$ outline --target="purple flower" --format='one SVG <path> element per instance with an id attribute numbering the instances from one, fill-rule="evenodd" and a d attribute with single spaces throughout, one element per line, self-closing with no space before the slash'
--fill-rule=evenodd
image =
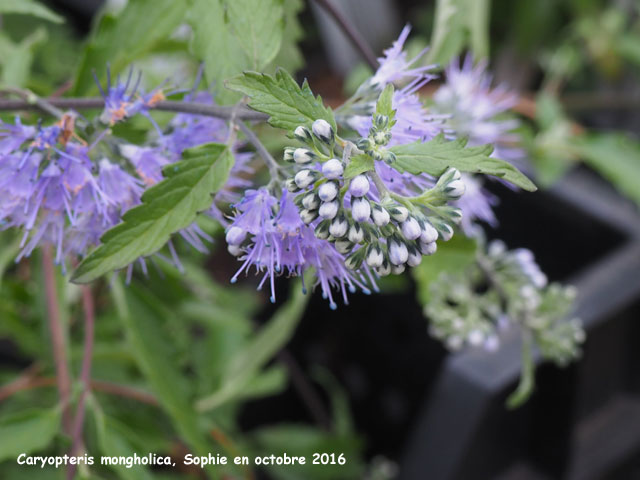
<path id="1" fill-rule="evenodd" d="M 470 146 L 485 144 L 491 144 L 495 146 L 494 156 L 507 160 L 518 160 L 524 157 L 524 151 L 516 146 L 520 138 L 512 131 L 519 125 L 515 119 L 502 119 L 498 117 L 517 105 L 518 97 L 503 85 L 491 89 L 491 77 L 487 71 L 487 62 L 481 62 L 474 66 L 472 56 L 467 56 L 461 66 L 458 60 L 451 63 L 446 70 L 446 81 L 434 94 L 434 111 L 449 116 L 446 122 L 447 127 L 458 137 L 468 137 Z"/>
<path id="2" fill-rule="evenodd" d="M 363 278 L 358 278 L 344 266 L 344 258 L 329 242 L 316 238 L 312 227 L 304 224 L 293 201 L 293 195 L 284 190 L 279 200 L 264 187 L 257 190 L 248 190 L 240 203 L 236 205 L 237 212 L 229 230 L 234 238 L 247 238 L 237 252 L 243 264 L 232 279 L 234 283 L 242 272 L 246 273 L 253 267 L 258 272 L 264 273 L 258 289 L 268 280 L 271 288 L 271 301 L 275 301 L 275 278 L 280 275 L 301 276 L 309 268 L 313 268 L 316 276 L 315 284 L 320 286 L 324 298 L 329 300 L 331 308 L 336 308 L 332 290 L 338 288 L 347 304 L 347 290 L 352 291 L 359 287 L 366 292 L 370 292 Z"/>
<path id="3" fill-rule="evenodd" d="M 400 35 L 390 48 L 384 51 L 384 56 L 379 58 L 379 67 L 373 76 L 367 83 L 376 86 L 381 90 L 389 83 L 404 83 L 408 80 L 410 81 L 418 79 L 431 79 L 435 77 L 426 73 L 434 68 L 434 65 L 422 66 L 411 68 L 423 55 L 428 49 L 424 50 L 411 60 L 407 60 L 407 55 L 403 48 L 412 27 L 407 25 L 403 29 Z"/>

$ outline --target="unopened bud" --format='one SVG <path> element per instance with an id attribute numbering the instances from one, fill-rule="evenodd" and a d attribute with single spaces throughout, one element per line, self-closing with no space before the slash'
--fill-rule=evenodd
<path id="1" fill-rule="evenodd" d="M 366 258 L 366 262 L 370 267 L 375 268 L 379 267 L 383 264 L 384 258 L 383 253 L 381 249 L 378 245 L 370 245 Z"/>
<path id="2" fill-rule="evenodd" d="M 324 202 L 328 202 L 334 200 L 338 193 L 338 185 L 334 182 L 330 181 L 323 184 L 318 188 L 318 195 L 320 199 Z"/>
<path id="3" fill-rule="evenodd" d="M 402 232 L 406 239 L 411 240 L 415 240 L 420 237 L 422 231 L 418 222 L 415 217 L 410 217 L 401 224 L 401 228 Z"/>
<path id="4" fill-rule="evenodd" d="M 301 165 L 310 163 L 316 157 L 315 153 L 308 149 L 304 148 L 296 148 L 293 154 L 294 162 Z"/>
<path id="5" fill-rule="evenodd" d="M 312 141 L 311 133 L 307 127 L 303 126 L 299 126 L 294 130 L 294 134 L 295 138 L 304 143 L 308 143 Z"/>
<path id="6" fill-rule="evenodd" d="M 342 176 L 344 171 L 344 168 L 341 161 L 338 159 L 334 158 L 329 160 L 322 165 L 322 172 L 324 176 L 328 179 L 336 179 Z"/>
<path id="7" fill-rule="evenodd" d="M 367 221 L 370 217 L 371 213 L 371 209 L 369 201 L 363 197 L 358 198 L 353 198 L 351 207 L 353 220 L 357 222 L 363 222 Z"/>
<path id="8" fill-rule="evenodd" d="M 317 209 L 320 205 L 320 200 L 317 195 L 313 192 L 308 192 L 302 199 L 302 205 L 305 209 L 312 210 Z"/>
<path id="9" fill-rule="evenodd" d="M 390 215 L 388 211 L 383 207 L 379 205 L 374 205 L 371 215 L 373 219 L 375 224 L 379 227 L 383 227 L 390 222 Z"/>
<path id="10" fill-rule="evenodd" d="M 323 218 L 327 219 L 331 219 L 335 218 L 338 212 L 339 208 L 339 202 L 336 200 L 329 202 L 325 202 L 320 205 L 319 211 L 319 215 Z"/>
<path id="11" fill-rule="evenodd" d="M 247 233 L 245 230 L 237 226 L 231 226 L 227 231 L 225 237 L 226 240 L 229 245 L 239 246 L 245 240 Z"/>
<path id="12" fill-rule="evenodd" d="M 389 259 L 392 265 L 399 265 L 403 264 L 407 261 L 408 257 L 408 251 L 407 247 L 404 243 L 393 240 L 389 240 Z"/>
<path id="13" fill-rule="evenodd" d="M 350 193 L 355 197 L 361 197 L 365 195 L 369 192 L 370 186 L 369 180 L 366 175 L 361 174 L 354 177 L 351 181 L 349 189 Z"/>
<path id="14" fill-rule="evenodd" d="M 300 189 L 304 189 L 314 182 L 316 178 L 316 172 L 312 171 L 308 169 L 304 169 L 297 172 L 294 178 L 295 183 Z"/>
<path id="15" fill-rule="evenodd" d="M 329 228 L 329 231 L 332 236 L 336 238 L 341 238 L 345 236 L 347 232 L 348 228 L 348 223 L 344 216 L 339 216 L 334 218 Z"/>
<path id="16" fill-rule="evenodd" d="M 348 233 L 348 238 L 352 243 L 356 244 L 361 243 L 364 239 L 364 231 L 360 225 L 356 223 L 350 226 Z"/>
<path id="17" fill-rule="evenodd" d="M 314 121 L 312 127 L 313 134 L 322 142 L 329 145 L 333 143 L 334 139 L 334 133 L 333 129 L 330 124 L 326 121 L 322 119 L 317 119 L 319 120 Z"/>
<path id="18" fill-rule="evenodd" d="M 301 220 L 307 225 L 313 222 L 318 216 L 318 211 L 314 210 L 310 210 L 304 209 L 299 212 L 299 213 Z"/>
<path id="19" fill-rule="evenodd" d="M 396 222 L 401 223 L 406 221 L 408 217 L 409 213 L 408 209 L 405 206 L 395 205 L 388 209 L 391 216 Z"/>

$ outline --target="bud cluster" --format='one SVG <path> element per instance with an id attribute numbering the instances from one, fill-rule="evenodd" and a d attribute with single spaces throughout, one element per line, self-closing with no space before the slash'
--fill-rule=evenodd
<path id="1" fill-rule="evenodd" d="M 584 341 L 584 332 L 578 319 L 565 320 L 571 309 L 575 296 L 575 288 L 555 284 L 547 285 L 547 280 L 534 260 L 532 253 L 525 249 L 507 250 L 503 242 L 495 241 L 488 246 L 487 252 L 480 255 L 476 263 L 471 263 L 463 274 L 442 274 L 437 281 L 431 283 L 429 293 L 430 300 L 424 311 L 431 321 L 430 333 L 445 342 L 449 348 L 456 350 L 467 344 L 492 350 L 498 347 L 499 332 L 514 322 L 530 332 L 543 357 L 551 360 L 560 365 L 564 365 L 579 355 L 579 344 Z"/>
<path id="2" fill-rule="evenodd" d="M 460 209 L 445 204 L 447 200 L 459 198 L 465 190 L 460 174 L 456 169 L 447 169 L 428 197 L 438 200 L 428 206 L 431 212 L 425 212 L 427 204 L 421 199 L 415 204 L 408 199 L 398 200 L 389 195 L 381 195 L 367 172 L 348 178 L 343 177 L 346 166 L 341 159 L 329 157 L 333 146 L 334 132 L 326 121 L 316 120 L 311 131 L 303 126 L 297 127 L 293 135 L 308 146 L 296 148 L 287 147 L 284 154 L 285 160 L 302 167 L 287 182 L 287 189 L 297 194 L 295 201 L 303 222 L 314 227 L 316 237 L 333 243 L 337 251 L 346 256 L 344 265 L 356 271 L 365 265 L 381 276 L 402 273 L 407 266 L 413 267 L 421 263 L 423 255 L 432 255 L 437 250 L 436 239 L 449 240 L 453 234 L 453 227 L 461 218 Z M 389 128 L 389 119 L 381 115 L 376 115 L 370 139 Z M 379 138 L 378 142 L 388 142 L 384 138 Z"/>
<path id="3" fill-rule="evenodd" d="M 369 131 L 368 137 L 360 139 L 357 143 L 357 147 L 376 161 L 384 161 L 389 164 L 395 163 L 396 159 L 395 154 L 384 147 L 390 142 L 392 137 L 391 132 L 391 128 L 395 122 L 387 116 L 376 113 L 373 117 L 372 125 Z"/>

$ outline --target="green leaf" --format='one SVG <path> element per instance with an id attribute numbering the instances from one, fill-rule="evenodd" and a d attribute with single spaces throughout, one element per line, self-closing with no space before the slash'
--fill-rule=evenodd
<path id="1" fill-rule="evenodd" d="M 282 1 L 274 0 L 233 0 L 227 3 L 227 18 L 230 26 L 239 44 L 245 52 L 251 63 L 249 68 L 260 71 L 275 58 L 280 48 L 283 32 L 283 10 Z"/>
<path id="2" fill-rule="evenodd" d="M 204 62 L 205 71 L 208 82 L 214 86 L 216 93 L 216 100 L 223 103 L 230 103 L 237 100 L 238 95 L 223 88 L 225 81 L 247 69 L 262 70 L 276 57 L 282 43 L 284 28 L 282 0 L 191 0 L 192 4 L 187 18 L 193 29 L 193 37 L 190 49 L 198 59 Z"/>
<path id="3" fill-rule="evenodd" d="M 492 150 L 492 145 L 485 145 L 474 147 L 465 147 L 467 142 L 464 138 L 451 141 L 446 141 L 442 134 L 432 140 L 424 143 L 419 141 L 408 144 L 395 146 L 390 149 L 396 155 L 397 161 L 392 165 L 396 170 L 403 172 L 407 171 L 413 174 L 426 173 L 437 177 L 441 175 L 450 167 L 454 167 L 463 172 L 478 173 L 496 176 L 528 191 L 536 191 L 535 185 L 514 166 L 502 160 L 490 157 Z"/>
<path id="4" fill-rule="evenodd" d="M 386 85 L 386 86 L 380 95 L 376 104 L 376 113 L 382 115 L 393 117 L 395 113 L 395 111 L 392 106 L 393 97 L 394 93 L 394 87 L 391 83 Z"/>
<path id="5" fill-rule="evenodd" d="M 584 162 L 596 170 L 616 187 L 622 193 L 640 205 L 640 143 L 625 134 L 615 133 L 602 133 L 578 137 L 573 140 L 573 144 Z"/>
<path id="6" fill-rule="evenodd" d="M 83 53 L 75 78 L 74 95 L 83 95 L 97 88 L 91 72 L 95 70 L 99 79 L 105 80 L 106 67 L 109 63 L 113 75 L 118 74 L 133 61 L 152 51 L 158 44 L 166 40 L 184 19 L 185 7 L 184 3 L 173 0 L 129 0 L 126 6 L 117 16 L 108 12 L 103 14 L 94 26 L 90 39 Z"/>
<path id="7" fill-rule="evenodd" d="M 360 154 L 352 157 L 349 163 L 346 167 L 344 173 L 344 177 L 346 181 L 356 176 L 365 172 L 374 170 L 374 161 L 369 155 Z"/>
<path id="8" fill-rule="evenodd" d="M 197 406 L 198 410 L 208 410 L 219 406 L 221 399 L 225 401 L 238 393 L 291 338 L 297 325 L 301 318 L 310 296 L 303 292 L 300 284 L 294 284 L 292 297 L 285 304 L 278 309 L 269 322 L 257 332 L 255 336 L 246 346 L 239 350 L 229 362 L 222 377 L 222 385 L 219 390 L 209 396 L 198 401 Z"/>
<path id="9" fill-rule="evenodd" d="M 64 18 L 58 15 L 40 3 L 33 0 L 0 0 L 0 14 L 21 14 L 33 16 L 56 23 L 64 23 Z"/>
<path id="10" fill-rule="evenodd" d="M 124 432 L 124 428 L 105 416 L 104 412 L 92 400 L 91 405 L 96 425 L 97 438 L 100 452 L 103 456 L 115 457 L 122 456 L 130 456 L 138 450 L 128 440 Z M 110 467 L 115 471 L 118 476 L 124 480 L 149 480 L 153 478 L 146 466 L 142 465 L 137 465 L 133 468 L 127 468 L 126 465 L 114 465 Z"/>
<path id="11" fill-rule="evenodd" d="M 316 98 L 305 80 L 301 88 L 287 71 L 279 68 L 274 76 L 252 72 L 247 72 L 228 81 L 227 87 L 250 97 L 249 106 L 255 110 L 265 113 L 270 116 L 269 122 L 272 126 L 290 131 L 301 125 L 309 125 L 317 119 L 324 119 L 337 131 L 335 119 L 332 111 L 324 106 L 320 97 Z"/>
<path id="12" fill-rule="evenodd" d="M 423 262 L 418 266 L 410 269 L 417 284 L 416 291 L 420 305 L 425 305 L 429 302 L 431 284 L 437 280 L 441 274 L 445 272 L 451 274 L 462 273 L 471 265 L 475 262 L 476 256 L 477 245 L 475 240 L 461 235 L 455 235 L 447 242 L 438 242 L 438 251 L 432 256 L 424 258 Z"/>
<path id="13" fill-rule="evenodd" d="M 29 454 L 46 448 L 54 438 L 60 427 L 60 413 L 58 409 L 42 410 L 33 410 L 23 411 L 13 416 L 0 420 L 0 462 L 9 459 L 15 460 L 21 453 Z"/>
<path id="14" fill-rule="evenodd" d="M 206 209 L 211 205 L 211 195 L 219 190 L 227 180 L 229 172 L 234 162 L 233 156 L 225 145 L 213 143 L 186 150 L 181 161 L 164 167 L 163 173 L 166 178 L 161 182 L 148 189 L 142 196 L 142 204 L 128 211 L 123 215 L 121 223 L 108 231 L 101 238 L 102 244 L 82 260 L 72 277 L 71 281 L 77 283 L 87 283 L 108 272 L 122 268 L 143 256 L 153 254 L 166 244 L 172 234 L 190 225 L 195 220 L 197 213 Z"/>
<path id="15" fill-rule="evenodd" d="M 431 40 L 431 47 L 427 55 L 428 61 L 446 65 L 455 57 L 459 55 L 466 46 L 470 46 L 476 59 L 487 57 L 489 52 L 489 20 L 490 0 L 438 0 L 436 4 L 435 20 Z"/>
<path id="16" fill-rule="evenodd" d="M 150 385 L 162 407 L 169 417 L 178 433 L 196 455 L 208 455 L 213 446 L 206 440 L 205 433 L 199 430 L 198 417 L 191 404 L 183 374 L 179 371 L 171 354 L 171 341 L 164 333 L 159 320 L 165 317 L 166 313 L 159 305 L 157 300 L 142 289 L 130 286 L 126 292 L 117 278 L 111 285 L 115 303 L 129 343 L 134 354 L 139 368 Z"/>
<path id="17" fill-rule="evenodd" d="M 280 50 L 275 58 L 272 62 L 273 66 L 283 68 L 291 72 L 299 70 L 305 63 L 303 55 L 298 46 L 298 42 L 302 39 L 304 32 L 298 19 L 298 15 L 304 8 L 304 3 L 300 0 L 284 0 L 283 6 L 284 12 L 284 19 L 283 35 Z"/>
<path id="18" fill-rule="evenodd" d="M 0 79 L 2 85 L 17 87 L 24 87 L 29 79 L 34 58 L 34 50 L 47 40 L 47 31 L 41 27 L 34 31 L 17 44 L 14 44 L 9 38 L 4 35 L 0 36 L 0 49 L 2 72 Z"/>

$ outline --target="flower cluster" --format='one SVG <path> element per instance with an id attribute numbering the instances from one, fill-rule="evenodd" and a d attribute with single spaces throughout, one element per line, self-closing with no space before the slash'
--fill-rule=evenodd
<path id="1" fill-rule="evenodd" d="M 416 266 L 422 262 L 422 256 L 436 253 L 436 239 L 449 240 L 453 234 L 453 224 L 460 220 L 461 214 L 458 209 L 444 205 L 447 201 L 459 198 L 465 192 L 459 171 L 450 169 L 442 175 L 434 187 L 424 192 L 418 201 L 397 195 L 392 195 L 373 171 L 360 173 L 351 177 L 345 177 L 345 164 L 351 160 L 348 147 L 342 161 L 332 156 L 335 145 L 335 133 L 327 121 L 320 119 L 313 123 L 311 131 L 302 125 L 295 130 L 295 137 L 306 143 L 306 147 L 285 149 L 285 159 L 301 168 L 288 181 L 288 190 L 297 194 L 295 201 L 304 224 L 313 225 L 316 237 L 331 242 L 339 253 L 346 255 L 345 263 L 351 270 L 358 270 L 365 264 L 381 276 L 403 273 L 406 266 Z M 372 127 L 368 138 L 357 144 L 366 149 L 359 155 L 371 155 L 373 161 L 394 163 L 389 151 L 368 149 L 364 144 L 386 145 L 391 140 L 389 119 L 377 119 L 376 126 Z M 431 199 L 430 210 L 423 208 Z"/>
<path id="2" fill-rule="evenodd" d="M 584 342 L 584 332 L 578 319 L 563 320 L 569 313 L 575 297 L 575 289 L 554 284 L 548 285 L 546 277 L 535 262 L 532 252 L 525 249 L 507 250 L 503 242 L 495 241 L 488 246 L 487 253 L 483 255 L 462 274 L 443 274 L 438 281 L 431 284 L 430 301 L 425 307 L 425 313 L 431 320 L 430 333 L 437 338 L 444 340 L 449 348 L 456 350 L 467 344 L 493 350 L 499 347 L 499 332 L 514 322 L 531 333 L 543 356 L 563 366 L 578 356 L 580 343 Z M 491 288 L 486 288 L 487 282 Z"/>
<path id="3" fill-rule="evenodd" d="M 96 133 L 86 141 L 81 136 L 92 129 L 76 129 L 76 114 L 66 113 L 53 126 L 23 125 L 18 116 L 13 124 L 0 122 L 0 229 L 15 227 L 24 231 L 18 260 L 31 254 L 37 246 L 45 244 L 54 246 L 56 262 L 65 269 L 65 260 L 70 256 L 84 256 L 92 246 L 97 245 L 102 234 L 119 222 L 123 213 L 139 203 L 144 189 L 162 180 L 162 167 L 179 160 L 184 150 L 204 143 L 225 140 L 228 136 L 229 130 L 225 122 L 219 119 L 185 114 L 175 115 L 165 132 L 151 119 L 148 110 L 165 97 L 159 88 L 146 95 L 139 93 L 139 79 L 132 87 L 130 74 L 126 82 L 108 83 L 106 91 L 102 91 L 106 105 L 98 120 L 110 126 L 138 114 L 147 116 L 156 127 L 159 137 L 143 146 L 129 145 L 106 129 L 93 129 Z M 236 162 L 226 185 L 213 200 L 209 214 L 224 223 L 224 216 L 217 205 L 237 201 L 235 189 L 249 187 L 250 183 L 241 176 L 248 171 L 249 154 L 236 151 L 242 144 L 234 144 Z M 198 250 L 206 251 L 205 243 L 213 240 L 194 223 L 179 234 Z M 195 96 L 203 103 L 212 103 L 213 99 L 206 93 L 199 93 Z M 181 267 L 174 248 L 170 242 L 171 262 Z M 139 261 L 146 270 L 143 258 Z"/>

